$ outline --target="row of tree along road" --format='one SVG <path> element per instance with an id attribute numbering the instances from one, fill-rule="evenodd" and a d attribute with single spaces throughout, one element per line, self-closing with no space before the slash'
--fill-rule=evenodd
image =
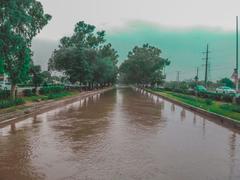
<path id="1" fill-rule="evenodd" d="M 40 94 L 47 93 L 59 93 L 58 89 L 63 89 L 58 86 L 49 86 L 49 80 L 53 76 L 49 73 L 53 71 L 58 71 L 62 78 L 57 77 L 58 81 L 62 83 L 65 91 L 66 89 L 65 85 L 69 87 L 88 87 L 87 89 L 99 88 L 115 84 L 118 78 L 120 82 L 143 84 L 149 83 L 153 84 L 162 82 L 165 77 L 162 72 L 163 68 L 171 63 L 168 60 L 161 57 L 161 50 L 155 47 L 145 44 L 141 47 L 137 46 L 131 51 L 130 51 L 126 60 L 119 68 L 118 65 L 118 56 L 117 52 L 110 43 L 106 41 L 105 35 L 105 31 L 97 31 L 95 26 L 81 21 L 76 24 L 72 35 L 61 38 L 58 48 L 53 53 L 48 63 L 49 71 L 42 72 L 41 66 L 34 65 L 32 58 L 31 44 L 33 39 L 48 23 L 51 19 L 51 15 L 45 13 L 42 4 L 36 0 L 2 0 L 0 6 L 0 74 L 7 76 L 10 84 L 10 92 L 0 90 L 0 99 L 4 98 L 4 103 L 2 99 L 3 107 L 8 107 L 8 104 L 20 104 L 21 100 L 15 97 L 20 86 L 32 86 L 34 91 L 30 88 L 25 90 L 25 95 L 32 96 L 36 96 L 38 87 L 41 86 Z M 10 96 L 9 100 L 5 95 Z"/>

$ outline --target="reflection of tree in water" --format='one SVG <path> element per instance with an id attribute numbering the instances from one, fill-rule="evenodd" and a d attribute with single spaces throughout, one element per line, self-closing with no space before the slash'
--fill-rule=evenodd
<path id="1" fill-rule="evenodd" d="M 175 104 L 173 102 L 171 105 L 171 111 L 174 112 L 175 112 Z"/>
<path id="2" fill-rule="evenodd" d="M 183 121 L 186 117 L 186 111 L 183 107 L 182 110 L 180 114 L 181 120 Z"/>
<path id="3" fill-rule="evenodd" d="M 235 171 L 234 173 L 235 168 L 236 148 L 236 132 L 232 132 L 229 137 L 229 150 L 230 162 L 231 160 L 230 165 L 229 180 L 230 180 L 234 179 Z"/>
<path id="4" fill-rule="evenodd" d="M 30 131 L 22 129 L 23 130 L 18 130 L 15 123 L 14 123 L 9 126 L 4 128 L 9 128 L 10 132 L 10 134 L 6 136 L 0 136 L 0 179 L 3 180 L 11 180 L 11 179 L 15 180 L 37 179 L 37 180 L 42 179 L 44 179 L 44 175 L 42 174 L 37 173 L 37 169 L 34 168 L 32 164 L 32 151 L 33 141 L 31 136 L 29 133 Z"/>
<path id="5" fill-rule="evenodd" d="M 202 127 L 203 136 L 205 139 L 206 131 L 206 120 L 207 119 L 203 118 L 203 122 Z"/>
<path id="6" fill-rule="evenodd" d="M 122 90 L 124 94 L 123 99 L 123 108 L 124 112 L 128 115 L 130 121 L 135 124 L 140 125 L 144 127 L 158 127 L 159 123 L 163 123 L 160 125 L 164 125 L 163 122 L 167 122 L 163 119 L 161 111 L 164 107 L 164 101 L 158 101 L 154 102 L 152 95 L 145 92 L 138 92 L 136 93 L 135 91 L 128 89 L 124 89 L 126 90 Z"/>
<path id="7" fill-rule="evenodd" d="M 196 125 L 196 113 L 194 113 L 193 120 L 193 124 Z"/>
<path id="8" fill-rule="evenodd" d="M 106 131 L 109 124 L 109 119 L 110 113 L 113 109 L 116 102 L 116 91 L 111 91 L 105 93 L 101 95 L 101 100 L 97 101 L 95 97 L 87 98 L 78 103 L 77 108 L 72 107 L 61 111 L 56 115 L 52 117 L 51 122 L 54 122 L 51 126 L 55 131 L 61 133 L 57 137 L 59 141 L 70 144 L 70 147 L 75 150 L 83 149 L 99 140 L 98 138 Z M 82 143 L 72 143 L 76 141 Z"/>

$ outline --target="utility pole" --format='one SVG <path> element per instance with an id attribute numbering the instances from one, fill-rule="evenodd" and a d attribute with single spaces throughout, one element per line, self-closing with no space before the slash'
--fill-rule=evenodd
<path id="1" fill-rule="evenodd" d="M 208 75 L 208 67 L 209 61 L 208 63 L 209 57 L 209 46 L 207 43 L 207 47 L 206 52 L 203 53 L 206 53 L 205 61 L 206 59 L 205 66 L 205 87 L 207 87 Z"/>
<path id="2" fill-rule="evenodd" d="M 238 16 L 236 16 L 236 90 L 238 93 L 239 85 L 239 81 L 238 83 L 239 80 L 238 76 L 239 78 L 238 71 Z"/>
<path id="3" fill-rule="evenodd" d="M 199 77 L 199 67 L 197 67 L 197 70 L 196 75 L 194 79 L 195 79 L 196 83 L 198 83 Z"/>
<path id="4" fill-rule="evenodd" d="M 177 71 L 177 78 L 176 79 L 179 84 L 180 78 L 180 71 Z"/>

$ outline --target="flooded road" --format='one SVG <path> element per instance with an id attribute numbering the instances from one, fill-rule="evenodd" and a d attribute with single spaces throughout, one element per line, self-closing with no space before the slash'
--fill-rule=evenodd
<path id="1" fill-rule="evenodd" d="M 36 116 L 4 128 L 0 129 L 0 180 L 26 180 L 30 179 L 65 180 L 79 179 L 94 180 L 183 180 L 240 180 L 240 137 L 238 131 L 223 127 L 201 116 L 153 95 L 140 91 L 129 89 L 116 89 L 80 101 Z"/>

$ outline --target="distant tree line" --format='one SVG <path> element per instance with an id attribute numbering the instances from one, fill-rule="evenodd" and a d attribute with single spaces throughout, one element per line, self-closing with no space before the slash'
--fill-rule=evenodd
<path id="1" fill-rule="evenodd" d="M 118 71 L 117 65 L 118 59 L 118 55 L 116 50 L 111 47 L 113 46 L 109 43 L 106 43 L 104 31 L 96 31 L 96 26 L 88 24 L 80 20 L 75 26 L 73 35 L 69 37 L 63 37 L 60 41 L 59 48 L 54 51 L 49 61 L 49 69 L 55 71 L 59 71 L 65 74 L 68 78 L 71 83 L 78 83 L 86 85 L 92 88 L 95 86 L 102 86 L 111 84 L 115 83 L 117 77 Z"/>

